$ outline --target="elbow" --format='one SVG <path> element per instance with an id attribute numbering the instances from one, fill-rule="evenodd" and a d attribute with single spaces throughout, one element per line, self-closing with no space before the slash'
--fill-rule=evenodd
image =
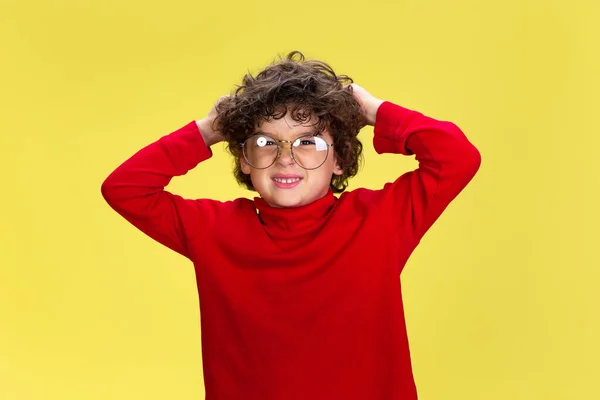
<path id="1" fill-rule="evenodd" d="M 469 156 L 468 157 L 470 169 L 473 171 L 473 175 L 478 171 L 481 165 L 482 159 L 482 157 L 480 152 L 472 143 L 468 143 L 470 144 Z"/>
<path id="2" fill-rule="evenodd" d="M 467 173 L 469 173 L 473 176 L 475 175 L 481 166 L 482 158 L 481 154 L 478 148 L 471 142 L 469 140 L 463 131 L 456 124 L 449 122 L 450 126 L 449 130 L 453 132 L 455 138 L 457 138 L 457 148 L 460 149 L 457 153 L 461 163 L 464 167 Z"/>
<path id="3" fill-rule="evenodd" d="M 101 184 L 100 190 L 103 198 L 108 204 L 112 206 L 115 201 L 115 194 L 116 186 L 112 178 L 112 174 L 106 178 Z"/>
<path id="4" fill-rule="evenodd" d="M 466 184 L 472 180 L 475 176 L 479 170 L 481 165 L 482 159 L 480 151 L 471 143 L 467 142 L 463 149 L 461 153 L 460 163 L 461 167 L 461 174 Z"/>
<path id="5" fill-rule="evenodd" d="M 459 165 L 462 172 L 469 180 L 473 178 L 480 168 L 482 161 L 482 155 L 478 148 L 471 142 L 460 128 L 456 124 L 451 123 L 454 138 L 455 138 L 453 147 L 455 148 L 454 154 L 456 162 Z"/>

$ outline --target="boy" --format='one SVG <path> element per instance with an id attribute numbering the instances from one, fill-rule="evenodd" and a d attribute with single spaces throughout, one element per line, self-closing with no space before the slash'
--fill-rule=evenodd
<path id="1" fill-rule="evenodd" d="M 102 184 L 102 194 L 110 206 L 144 233 L 193 261 L 200 302 L 204 376 L 206 399 L 310 400 L 331 399 L 415 400 L 417 395 L 411 367 L 399 275 L 412 251 L 432 224 L 475 175 L 480 165 L 480 154 L 454 123 L 439 121 L 375 97 L 343 75 L 336 75 L 326 63 L 307 59 L 295 51 L 255 76 L 248 74 L 235 92 L 219 101 L 206 118 L 192 122 L 144 148 L 120 165 Z M 210 146 L 225 140 L 236 159 L 235 176 L 240 183 L 258 192 L 259 197 L 222 202 L 206 199 L 185 199 L 164 190 L 172 177 L 182 175 L 211 156 Z M 379 190 L 359 189 L 344 193 L 348 178 L 357 173 L 362 147 L 356 135 L 364 125 L 374 125 L 374 147 L 378 153 L 415 154 L 420 166 Z"/>

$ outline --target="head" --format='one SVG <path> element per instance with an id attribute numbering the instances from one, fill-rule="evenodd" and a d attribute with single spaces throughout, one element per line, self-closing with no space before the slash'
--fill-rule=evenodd
<path id="1" fill-rule="evenodd" d="M 284 58 L 274 62 L 254 76 L 248 73 L 232 95 L 219 102 L 214 127 L 222 133 L 235 160 L 234 174 L 239 183 L 250 190 L 254 190 L 273 207 L 295 207 L 308 204 L 326 195 L 330 188 L 335 194 L 346 190 L 348 179 L 357 174 L 362 154 L 362 145 L 357 136 L 364 123 L 359 103 L 355 99 L 349 85 L 353 80 L 345 75 L 336 75 L 332 68 L 322 61 L 308 60 L 299 52 L 292 52 Z M 271 148 L 272 162 L 254 163 L 248 161 L 248 153 L 256 146 Z M 315 143 L 319 151 L 317 163 L 303 163 L 302 151 Z"/>

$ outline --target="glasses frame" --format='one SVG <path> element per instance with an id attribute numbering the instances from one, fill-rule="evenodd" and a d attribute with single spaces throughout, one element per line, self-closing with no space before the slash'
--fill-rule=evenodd
<path id="1" fill-rule="evenodd" d="M 288 143 L 290 148 L 290 153 L 292 158 L 297 165 L 306 170 L 314 170 L 320 168 L 325 162 L 327 160 L 330 147 L 335 145 L 332 143 L 328 143 L 322 138 L 321 138 L 327 146 L 327 151 L 326 156 L 321 164 L 313 168 L 306 168 L 301 165 L 296 159 L 294 153 L 293 147 L 293 143 L 297 140 L 303 138 L 321 136 L 317 133 L 311 134 L 307 134 L 299 136 L 293 140 L 280 140 L 274 138 L 270 135 L 258 133 L 252 135 L 245 140 L 240 145 L 242 152 L 243 156 L 246 161 L 252 168 L 259 169 L 266 169 L 272 166 L 277 160 L 280 156 L 282 151 L 282 147 L 279 143 Z M 276 143 L 277 147 L 277 153 L 272 162 L 272 163 L 265 167 L 256 167 L 249 161 L 244 148 L 246 142 L 256 136 L 264 136 L 272 139 Z"/>

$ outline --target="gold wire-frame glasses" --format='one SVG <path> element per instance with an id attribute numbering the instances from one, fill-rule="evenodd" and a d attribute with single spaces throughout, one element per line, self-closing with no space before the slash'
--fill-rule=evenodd
<path id="1" fill-rule="evenodd" d="M 293 161 L 302 168 L 306 170 L 313 170 L 318 168 L 324 164 L 328 157 L 329 149 L 333 144 L 325 141 L 318 133 L 305 135 L 302 135 L 293 140 L 284 140 L 276 139 L 267 134 L 258 133 L 247 138 L 244 142 L 240 144 L 244 158 L 249 165 L 256 169 L 266 169 L 273 165 L 280 156 L 282 151 L 282 143 L 288 143 L 290 147 L 290 151 Z M 273 159 L 267 166 L 259 166 L 251 161 L 247 153 L 247 146 L 254 143 L 259 147 L 267 146 L 271 142 L 277 146 L 277 152 L 273 154 Z M 306 166 L 298 159 L 297 155 L 294 151 L 294 148 L 309 148 L 316 154 L 324 150 L 324 155 L 316 166 Z M 309 142 L 309 144 L 303 146 L 302 142 Z"/>

